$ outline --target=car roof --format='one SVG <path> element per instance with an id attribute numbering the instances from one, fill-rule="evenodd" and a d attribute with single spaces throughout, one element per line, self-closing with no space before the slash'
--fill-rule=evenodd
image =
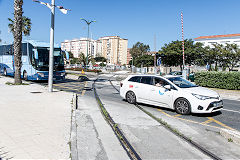
<path id="1" fill-rule="evenodd" d="M 180 75 L 165 75 L 164 77 L 168 79 L 168 78 L 172 78 L 181 77 Z"/>
<path id="2" fill-rule="evenodd" d="M 129 75 L 128 78 L 130 79 L 132 77 L 136 76 L 149 77 L 149 76 L 153 77 L 157 77 L 165 79 L 177 77 L 178 77 L 180 76 L 171 75 L 159 76 L 161 75 L 156 75 L 142 74 L 137 74 L 135 75 Z"/>

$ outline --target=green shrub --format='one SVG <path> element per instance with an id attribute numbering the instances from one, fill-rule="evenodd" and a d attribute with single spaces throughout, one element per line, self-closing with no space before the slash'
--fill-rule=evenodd
<path id="1" fill-rule="evenodd" d="M 210 71 L 212 72 L 206 71 L 202 71 L 204 72 L 199 72 L 195 73 L 195 83 L 200 86 L 206 87 L 217 88 L 235 90 L 240 90 L 240 72 L 222 72 Z"/>
<path id="2" fill-rule="evenodd" d="M 82 69 L 85 73 L 86 70 L 83 68 L 66 68 L 66 70 L 80 71 L 82 71 Z M 101 70 L 93 69 L 87 69 L 87 72 L 93 72 L 97 73 L 101 72 Z"/>

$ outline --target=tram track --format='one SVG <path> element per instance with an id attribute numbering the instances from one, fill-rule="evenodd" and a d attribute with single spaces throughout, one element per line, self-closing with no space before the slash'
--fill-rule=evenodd
<path id="1" fill-rule="evenodd" d="M 141 160 L 140 156 L 138 154 L 130 143 L 124 135 L 119 127 L 117 123 L 115 123 L 115 122 L 107 111 L 99 97 L 96 90 L 95 83 L 98 80 L 95 80 L 92 86 L 94 93 L 94 95 L 99 106 L 102 114 L 107 122 L 111 127 L 121 144 L 127 153 L 130 159 L 135 160 Z"/>
<path id="2" fill-rule="evenodd" d="M 138 104 L 136 102 L 135 106 L 150 117 L 156 121 L 163 126 L 172 133 L 178 137 L 182 139 L 200 151 L 204 154 L 211 158 L 215 160 L 222 160 L 222 158 L 218 157 L 218 156 L 196 142 L 192 140 L 180 132 L 176 129 L 172 127 L 166 122 L 162 120 L 162 119 L 155 116 L 146 110 Z M 112 78 L 116 75 L 114 75 L 108 79 L 112 87 L 119 93 L 121 92 L 113 85 L 111 78 Z"/>

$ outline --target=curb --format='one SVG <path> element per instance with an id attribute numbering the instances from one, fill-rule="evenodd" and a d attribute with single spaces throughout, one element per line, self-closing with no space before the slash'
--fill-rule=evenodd
<path id="1" fill-rule="evenodd" d="M 69 146 L 70 144 L 70 150 L 71 156 L 70 154 L 71 159 L 76 160 L 78 160 L 78 156 L 77 139 L 77 131 L 76 114 L 77 104 L 78 98 L 77 94 L 74 94 L 72 100 L 73 100 L 72 104 L 72 108 L 71 123 L 71 129 L 70 142 Z"/>
<path id="2" fill-rule="evenodd" d="M 236 131 L 237 130 L 222 129 L 220 131 L 220 135 L 221 135 L 226 138 L 227 138 L 229 142 L 233 142 L 239 145 L 240 145 L 240 132 Z"/>

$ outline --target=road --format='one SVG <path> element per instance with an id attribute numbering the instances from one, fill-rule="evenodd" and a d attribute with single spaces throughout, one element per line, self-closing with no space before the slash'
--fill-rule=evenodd
<path id="1" fill-rule="evenodd" d="M 133 105 L 129 104 L 125 101 L 123 101 L 116 89 L 113 88 L 108 81 L 109 77 L 101 77 L 102 80 L 97 82 L 96 88 L 104 105 L 114 120 L 125 134 L 139 154 L 144 159 L 156 159 L 160 157 L 170 159 L 178 159 L 180 158 L 185 159 L 187 158 L 206 159 L 206 156 L 185 142 L 180 142 L 179 138 L 173 135 L 150 117 Z M 240 111 L 239 101 L 228 100 L 224 99 L 224 111 L 212 114 L 203 114 L 205 115 L 194 114 L 187 116 L 177 114 L 173 111 L 159 107 L 140 104 L 140 106 L 153 115 L 168 123 L 168 124 L 210 151 L 223 159 L 239 159 L 240 155 L 240 149 L 238 145 L 230 142 L 219 135 L 219 130 L 223 128 L 240 130 L 239 109 Z M 67 80 L 67 81 L 54 84 L 54 88 L 66 91 L 74 92 L 79 94 L 83 94 L 82 90 L 84 89 L 84 83 L 72 80 Z M 115 87 L 120 88 L 117 84 Z"/>

